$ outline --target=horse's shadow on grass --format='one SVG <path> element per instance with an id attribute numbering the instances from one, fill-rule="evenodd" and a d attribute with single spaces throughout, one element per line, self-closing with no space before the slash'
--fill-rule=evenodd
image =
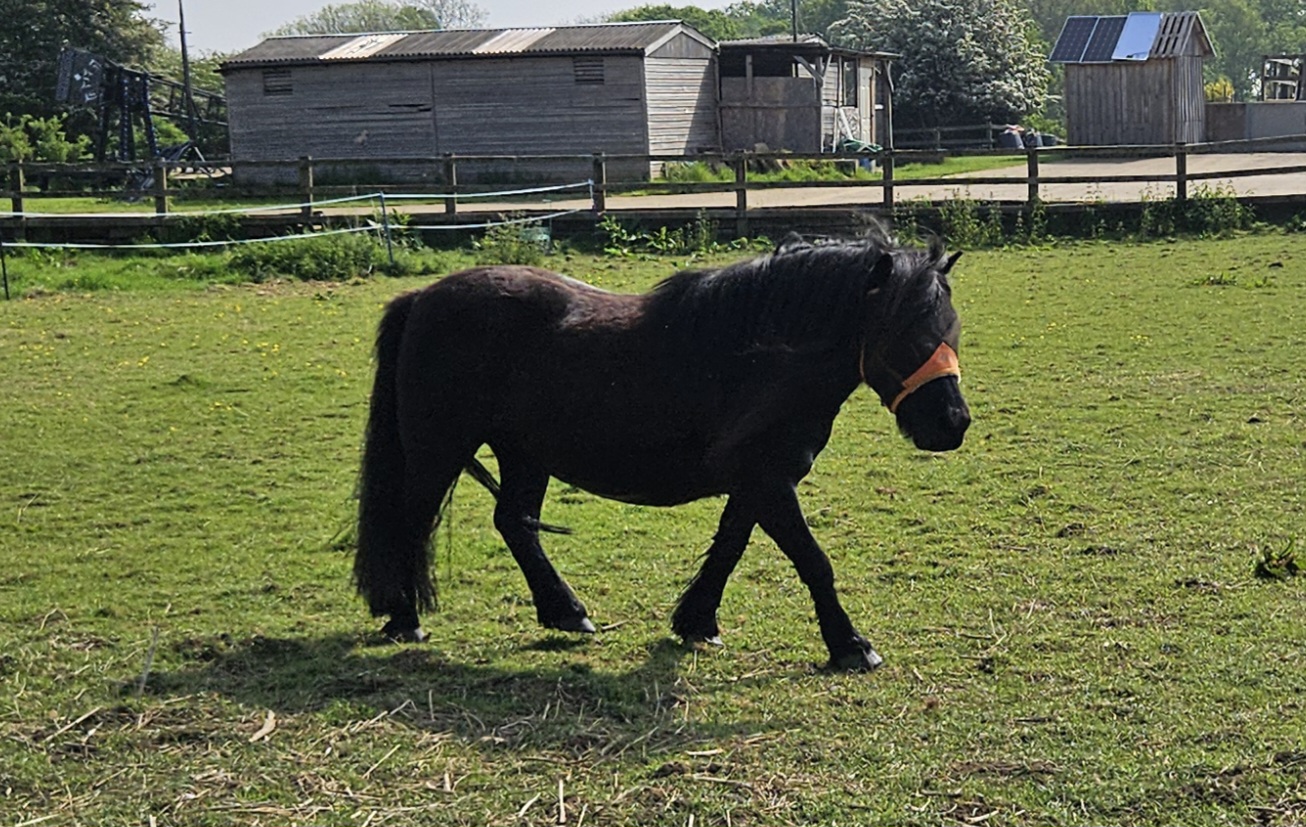
<path id="1" fill-rule="evenodd" d="M 423 731 L 448 733 L 480 747 L 556 749 L 574 754 L 618 754 L 633 746 L 656 744 L 672 747 L 786 727 L 784 720 L 734 720 L 727 723 L 705 723 L 688 712 L 698 690 L 681 680 L 681 663 L 690 651 L 668 638 L 649 645 L 644 661 L 625 673 L 601 671 L 576 662 L 538 669 L 513 669 L 490 663 L 454 660 L 431 646 L 406 646 L 389 654 L 352 636 L 338 635 L 313 639 L 257 637 L 241 641 L 186 641 L 174 648 L 189 663 L 174 671 L 158 671 L 150 676 L 149 691 L 157 696 L 215 692 L 247 706 L 289 714 L 316 713 L 334 721 L 383 719 Z M 583 645 L 570 638 L 548 635 L 523 648 L 560 651 Z"/>

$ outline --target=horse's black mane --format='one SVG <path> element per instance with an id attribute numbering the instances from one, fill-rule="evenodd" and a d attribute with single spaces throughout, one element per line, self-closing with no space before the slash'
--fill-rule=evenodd
<path id="1" fill-rule="evenodd" d="M 808 242 L 793 234 L 771 254 L 718 269 L 681 271 L 660 283 L 649 297 L 647 320 L 665 334 L 686 343 L 708 344 L 721 354 L 777 349 L 823 349 L 845 345 L 861 332 L 868 322 L 868 309 L 875 313 L 869 322 L 882 328 L 895 318 L 910 317 L 916 307 L 930 300 L 934 278 L 928 274 L 942 266 L 944 255 L 942 242 L 934 238 L 926 249 L 902 246 L 879 232 L 858 240 Z M 872 309 L 867 298 L 875 265 L 886 252 L 893 257 L 893 271 L 881 285 Z"/>

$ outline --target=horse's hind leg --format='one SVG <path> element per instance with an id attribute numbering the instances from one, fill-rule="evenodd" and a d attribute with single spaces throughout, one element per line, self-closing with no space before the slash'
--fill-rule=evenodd
<path id="1" fill-rule="evenodd" d="M 718 528 L 700 570 L 680 599 L 672 618 L 672 630 L 687 643 L 701 641 L 716 645 L 721 644 L 717 613 L 726 583 L 745 550 L 755 523 L 736 497 L 728 500 L 720 520 Z"/>
<path id="2" fill-rule="evenodd" d="M 360 592 L 366 597 L 373 616 L 389 615 L 381 633 L 389 640 L 409 642 L 421 641 L 426 637 L 420 627 L 419 612 L 434 606 L 434 588 L 430 575 L 429 542 L 442 507 L 463 466 L 475 454 L 473 447 L 456 450 L 430 451 L 410 451 L 400 467 L 391 469 L 391 478 L 365 482 L 360 511 L 360 552 L 355 564 L 355 575 Z"/>
<path id="3" fill-rule="evenodd" d="M 543 627 L 572 632 L 594 633 L 595 627 L 588 618 L 586 609 L 549 561 L 539 541 L 538 530 L 541 507 L 550 476 L 534 462 L 513 449 L 491 444 L 499 461 L 501 488 L 494 514 L 494 523 L 526 578 L 536 608 L 538 621 Z"/>

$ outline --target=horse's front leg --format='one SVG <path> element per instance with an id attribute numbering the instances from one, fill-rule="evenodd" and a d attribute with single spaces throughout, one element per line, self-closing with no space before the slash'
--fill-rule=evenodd
<path id="1" fill-rule="evenodd" d="M 770 484 L 758 499 L 756 512 L 758 523 L 792 561 L 802 581 L 808 588 L 813 600 L 822 636 L 830 654 L 829 669 L 870 671 L 879 666 L 883 661 L 865 638 L 857 632 L 839 600 L 834 587 L 834 572 L 829 560 L 810 532 L 798 501 L 795 486 L 787 481 Z"/>
<path id="2" fill-rule="evenodd" d="M 680 599 L 672 618 L 672 630 L 687 643 L 704 642 L 714 645 L 721 645 L 720 632 L 717 615 L 726 582 L 743 554 L 756 521 L 740 498 L 731 497 L 725 506 L 715 535 L 700 570 Z"/>

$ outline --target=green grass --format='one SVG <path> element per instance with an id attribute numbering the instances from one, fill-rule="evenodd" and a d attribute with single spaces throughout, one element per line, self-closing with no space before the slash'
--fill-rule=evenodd
<path id="1" fill-rule="evenodd" d="M 851 162 L 794 161 L 778 170 L 766 171 L 749 170 L 748 180 L 755 182 L 847 181 L 851 182 L 882 179 L 882 170 L 878 165 L 873 171 L 851 166 Z M 1017 156 L 949 156 L 936 163 L 897 162 L 894 169 L 895 180 L 930 179 L 1010 166 L 1024 162 Z M 659 183 L 681 183 L 734 182 L 734 172 L 727 166 L 697 162 L 688 164 L 669 164 L 665 176 Z M 626 194 L 651 194 L 653 191 L 639 191 Z"/>
<path id="2" fill-rule="evenodd" d="M 347 528 L 368 390 L 370 340 L 384 300 L 421 279 L 234 286 L 143 272 L 139 289 L 46 292 L 0 305 L 0 824 L 84 825 L 375 824 L 559 824 L 612 824 L 1299 825 L 1306 816 L 1304 582 L 1283 564 L 1301 536 L 1306 465 L 1306 238 L 1272 234 L 1235 239 L 1144 244 L 1094 243 L 965 255 L 955 270 L 955 299 L 963 317 L 962 380 L 976 420 L 961 451 L 939 457 L 912 451 L 867 390 L 853 395 L 801 495 L 814 530 L 833 557 L 845 606 L 887 660 L 873 675 L 828 674 L 809 599 L 781 554 L 759 534 L 724 595 L 725 649 L 686 653 L 669 637 L 667 616 L 715 527 L 720 500 L 660 511 L 611 503 L 555 483 L 543 516 L 577 531 L 545 542 L 604 630 L 588 641 L 540 631 L 520 575 L 490 526 L 488 494 L 464 482 L 436 557 L 443 610 L 427 618 L 428 645 L 369 646 L 376 624 L 352 595 L 338 534 Z M 612 289 L 644 289 L 674 264 L 575 257 L 549 265 Z M 1268 559 L 1284 576 L 1257 576 Z"/>
<path id="3" fill-rule="evenodd" d="M 975 156 L 947 156 L 939 163 L 920 163 L 900 162 L 895 165 L 894 172 L 895 180 L 928 179 L 951 176 L 993 169 L 998 169 L 1023 164 L 1024 160 L 1018 156 L 998 156 L 979 155 Z"/>

